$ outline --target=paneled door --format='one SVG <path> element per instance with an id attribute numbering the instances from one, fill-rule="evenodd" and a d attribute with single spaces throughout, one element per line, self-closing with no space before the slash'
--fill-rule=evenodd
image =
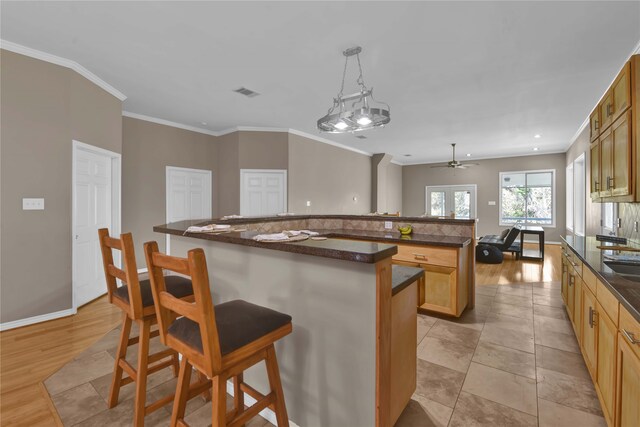
<path id="1" fill-rule="evenodd" d="M 273 215 L 287 211 L 287 170 L 257 170 L 241 169 L 241 191 L 240 214 L 244 216 L 264 216 Z"/>
<path id="2" fill-rule="evenodd" d="M 167 166 L 166 171 L 166 219 L 168 223 L 186 220 L 205 220 L 212 218 L 212 172 L 208 170 L 191 169 Z M 170 253 L 169 235 L 167 235 L 167 243 L 166 252 Z"/>
<path id="3" fill-rule="evenodd" d="M 428 215 L 435 216 L 449 216 L 451 212 L 455 212 L 455 217 L 459 219 L 471 219 L 476 217 L 476 185 L 455 185 L 451 186 L 426 186 L 426 203 L 425 210 Z"/>
<path id="4" fill-rule="evenodd" d="M 105 227 L 112 229 L 112 197 L 112 161 L 109 155 L 74 147 L 73 196 L 73 261 L 73 289 L 74 307 L 79 307 L 102 295 L 107 291 L 101 257 L 98 235 L 98 229 Z"/>

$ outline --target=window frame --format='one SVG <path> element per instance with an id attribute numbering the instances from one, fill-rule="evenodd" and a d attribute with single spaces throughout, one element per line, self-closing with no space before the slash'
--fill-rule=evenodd
<path id="1" fill-rule="evenodd" d="M 515 223 L 503 221 L 502 188 L 503 176 L 509 174 L 519 174 L 551 173 L 552 177 L 552 182 L 551 186 L 552 190 L 552 220 L 551 224 L 544 224 L 532 223 L 524 219 L 523 225 L 532 225 L 550 228 L 556 228 L 557 218 L 557 203 L 556 199 L 557 195 L 556 182 L 556 169 L 539 169 L 537 170 L 504 171 L 499 172 L 499 184 L 498 188 L 499 204 L 498 221 L 500 226 L 512 227 Z"/>

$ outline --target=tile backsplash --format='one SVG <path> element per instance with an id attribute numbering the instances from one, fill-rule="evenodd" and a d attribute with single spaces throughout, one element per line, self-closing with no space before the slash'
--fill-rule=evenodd
<path id="1" fill-rule="evenodd" d="M 634 222 L 638 222 L 640 226 L 640 203 L 618 203 L 618 217 L 621 218 L 621 228 L 618 229 L 617 235 L 624 237 L 636 243 L 640 243 L 640 232 L 634 230 Z"/>

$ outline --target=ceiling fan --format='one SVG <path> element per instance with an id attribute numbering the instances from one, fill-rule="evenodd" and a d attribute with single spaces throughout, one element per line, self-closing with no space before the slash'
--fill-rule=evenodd
<path id="1" fill-rule="evenodd" d="M 435 165 L 430 167 L 435 168 L 445 168 L 461 169 L 465 169 L 471 166 L 475 166 L 480 164 L 478 163 L 464 163 L 460 162 L 455 159 L 455 148 L 456 144 L 452 143 L 453 156 L 452 160 L 445 164 L 441 165 Z"/>

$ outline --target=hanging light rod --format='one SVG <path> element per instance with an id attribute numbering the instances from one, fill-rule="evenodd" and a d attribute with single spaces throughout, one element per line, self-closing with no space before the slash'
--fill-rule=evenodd
<path id="1" fill-rule="evenodd" d="M 333 99 L 333 105 L 324 116 L 317 121 L 317 126 L 320 131 L 330 133 L 351 133 L 381 127 L 390 122 L 390 108 L 388 104 L 376 102 L 373 96 L 373 88 L 368 89 L 364 83 L 363 74 L 359 56 L 362 51 L 360 45 L 344 50 L 345 63 L 340 91 L 337 97 Z M 360 86 L 360 91 L 347 95 L 343 95 L 344 84 L 349 58 L 355 56 L 358 61 L 359 76 L 356 82 Z M 370 107 L 371 103 L 381 105 L 378 107 Z M 353 101 L 349 106 L 345 103 Z"/>

